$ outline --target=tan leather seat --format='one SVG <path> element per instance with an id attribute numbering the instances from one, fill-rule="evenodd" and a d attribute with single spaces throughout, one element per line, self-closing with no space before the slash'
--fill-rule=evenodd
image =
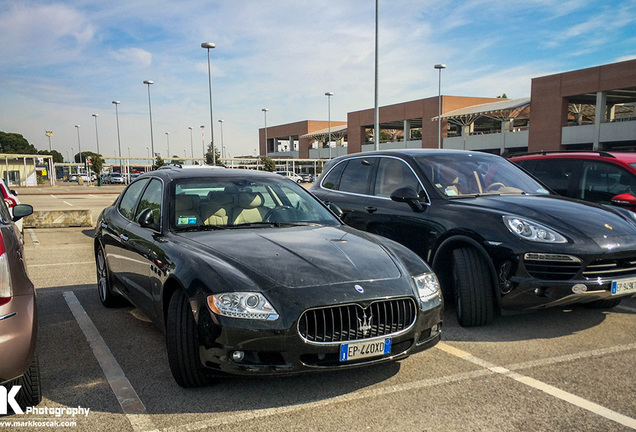
<path id="1" fill-rule="evenodd" d="M 210 191 L 207 196 L 207 202 L 201 203 L 201 214 L 204 224 L 211 225 L 224 226 L 228 224 L 231 212 L 234 206 L 234 195 L 225 191 Z"/>
<path id="2" fill-rule="evenodd" d="M 262 222 L 268 211 L 268 209 L 263 206 L 264 200 L 262 194 L 257 192 L 243 192 L 238 195 L 238 206 L 233 209 L 231 221 L 235 225 L 246 223 Z"/>
<path id="3" fill-rule="evenodd" d="M 178 194 L 175 197 L 175 222 L 178 228 L 189 225 L 196 225 L 201 224 L 201 219 L 199 211 L 200 199 L 198 195 Z"/>

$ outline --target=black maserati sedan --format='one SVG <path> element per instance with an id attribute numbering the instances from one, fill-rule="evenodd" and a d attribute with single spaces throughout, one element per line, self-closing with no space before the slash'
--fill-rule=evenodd
<path id="1" fill-rule="evenodd" d="M 623 297 L 636 295 L 636 214 L 617 207 L 601 206 L 556 196 L 540 183 L 510 162 L 496 155 L 459 150 L 413 149 L 352 154 L 335 159 L 326 164 L 322 175 L 310 190 L 327 204 L 334 204 L 342 210 L 344 222 L 355 228 L 382 235 L 409 247 L 430 264 L 439 278 L 445 298 L 454 300 L 459 323 L 463 326 L 487 325 L 501 309 L 533 309 L 581 303 L 598 308 L 608 308 L 618 305 Z"/>
<path id="2" fill-rule="evenodd" d="M 203 386 L 217 376 L 229 374 L 279 374 L 348 368 L 401 359 L 436 345 L 441 336 L 443 301 L 436 276 L 419 256 L 396 242 L 345 226 L 330 210 L 298 184 L 273 173 L 219 168 L 171 166 L 141 175 L 124 190 L 113 205 L 105 209 L 97 220 L 94 242 L 99 298 L 107 308 L 128 301 L 138 308 L 165 331 L 169 365 L 176 382 L 183 387 Z"/>

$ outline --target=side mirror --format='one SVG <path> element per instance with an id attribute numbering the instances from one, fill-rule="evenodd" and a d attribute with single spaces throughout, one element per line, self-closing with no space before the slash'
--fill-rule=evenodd
<path id="1" fill-rule="evenodd" d="M 612 197 L 611 202 L 614 205 L 624 207 L 636 207 L 636 197 L 629 193 L 623 193 Z"/>
<path id="2" fill-rule="evenodd" d="M 15 190 L 10 190 L 11 193 L 16 196 L 18 195 L 18 192 Z"/>
<path id="3" fill-rule="evenodd" d="M 413 211 L 417 212 L 421 212 L 425 209 L 420 202 L 417 192 L 413 188 L 409 187 L 404 187 L 396 190 L 390 195 L 391 200 L 398 202 L 402 202 L 406 203 L 411 207 Z"/>
<path id="4" fill-rule="evenodd" d="M 333 203 L 328 203 L 327 206 L 338 218 L 342 219 L 342 218 L 344 215 L 344 213 L 340 207 Z"/>
<path id="5" fill-rule="evenodd" d="M 31 205 L 25 204 L 19 204 L 13 207 L 13 221 L 16 222 L 22 218 L 31 215 L 33 212 L 33 208 Z"/>
<path id="6" fill-rule="evenodd" d="M 149 208 L 142 211 L 137 219 L 137 221 L 142 228 L 148 228 L 159 231 L 159 227 L 158 223 L 154 221 L 154 215 L 152 209 Z"/>

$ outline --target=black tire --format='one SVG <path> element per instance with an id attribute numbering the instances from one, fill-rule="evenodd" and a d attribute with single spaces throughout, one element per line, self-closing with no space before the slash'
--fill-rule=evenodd
<path id="1" fill-rule="evenodd" d="M 27 407 L 37 406 L 42 401 L 41 385 L 39 365 L 38 357 L 36 352 L 33 357 L 30 365 L 24 375 L 3 385 L 8 391 L 14 386 L 21 386 L 16 398 L 16 401 L 22 410 L 25 411 Z"/>
<path id="2" fill-rule="evenodd" d="M 122 302 L 122 297 L 112 291 L 110 273 L 105 258 L 103 248 L 99 245 L 96 254 L 97 284 L 98 295 L 102 304 L 106 307 L 111 308 L 120 305 Z"/>
<path id="3" fill-rule="evenodd" d="M 596 301 L 585 303 L 584 306 L 591 309 L 609 309 L 618 306 L 621 302 L 621 297 L 616 299 L 596 300 Z"/>
<path id="4" fill-rule="evenodd" d="M 203 372 L 203 367 L 200 360 L 199 353 L 198 330 L 186 295 L 182 291 L 176 290 L 170 299 L 166 329 L 166 342 L 170 369 L 175 380 L 179 386 L 187 388 L 192 387 L 201 387 L 207 385 L 208 381 Z"/>
<path id="5" fill-rule="evenodd" d="M 474 248 L 465 247 L 454 250 L 452 254 L 453 260 L 453 277 L 457 316 L 460 325 L 464 327 L 482 326 L 492 322 L 494 315 L 494 307 L 493 288 L 487 264 Z"/>

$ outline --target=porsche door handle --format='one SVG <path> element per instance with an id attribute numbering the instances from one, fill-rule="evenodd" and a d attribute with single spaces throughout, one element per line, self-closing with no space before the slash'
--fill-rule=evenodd
<path id="1" fill-rule="evenodd" d="M 120 239 L 124 241 L 128 241 L 129 239 L 130 238 L 126 235 L 122 233 L 122 234 L 119 235 Z"/>
<path id="2" fill-rule="evenodd" d="M 101 227 L 105 229 L 108 228 L 108 224 L 104 222 L 101 222 Z"/>
<path id="3" fill-rule="evenodd" d="M 373 213 L 378 210 L 377 209 L 376 207 L 368 206 L 369 207 L 365 207 L 365 210 L 369 213 Z"/>

